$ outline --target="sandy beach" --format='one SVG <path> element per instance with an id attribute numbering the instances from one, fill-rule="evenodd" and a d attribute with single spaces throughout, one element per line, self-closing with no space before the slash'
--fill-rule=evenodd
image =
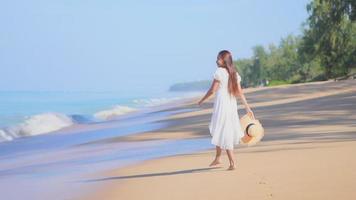
<path id="1" fill-rule="evenodd" d="M 240 144 L 234 151 L 237 168 L 233 171 L 227 171 L 228 159 L 225 151 L 222 156 L 222 164 L 216 167 L 208 167 L 215 154 L 215 147 L 211 144 L 211 149 L 187 154 L 183 154 L 144 161 L 121 168 L 93 174 L 81 181 L 93 188 L 81 199 L 123 199 L 127 200 L 140 199 L 150 200 L 165 199 L 251 199 L 348 199 L 356 199 L 355 187 L 356 183 L 356 117 L 356 80 L 346 80 L 344 81 L 328 81 L 260 88 L 244 89 L 246 97 L 255 115 L 265 127 L 265 137 L 257 146 L 249 147 Z M 210 120 L 213 103 L 213 97 L 198 110 L 185 112 L 171 115 L 160 121 L 168 122 L 169 126 L 158 130 L 129 135 L 103 141 L 118 144 L 124 142 L 209 138 L 208 125 Z M 195 98 L 188 102 L 169 109 L 196 108 L 199 98 Z M 239 112 L 240 118 L 245 112 L 243 106 L 239 105 Z"/>

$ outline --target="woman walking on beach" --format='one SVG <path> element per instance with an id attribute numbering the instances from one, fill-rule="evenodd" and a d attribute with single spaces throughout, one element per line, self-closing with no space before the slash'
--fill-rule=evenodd
<path id="1" fill-rule="evenodd" d="M 241 80 L 241 77 L 236 70 L 233 64 L 232 55 L 228 50 L 221 50 L 218 55 L 216 63 L 218 67 L 213 75 L 214 79 L 210 88 L 202 99 L 198 103 L 200 106 L 207 98 L 216 93 L 214 101 L 213 112 L 209 126 L 209 130 L 212 137 L 211 143 L 216 146 L 216 155 L 210 166 L 213 166 L 221 163 L 220 160 L 222 149 L 226 150 L 230 164 L 228 170 L 232 170 L 235 169 L 235 163 L 233 157 L 233 153 L 234 145 L 239 144 L 240 139 L 245 135 L 240 124 L 237 108 L 237 97 L 240 97 L 245 107 L 247 113 L 254 119 L 254 115 L 248 104 L 244 95 L 240 84 Z"/>

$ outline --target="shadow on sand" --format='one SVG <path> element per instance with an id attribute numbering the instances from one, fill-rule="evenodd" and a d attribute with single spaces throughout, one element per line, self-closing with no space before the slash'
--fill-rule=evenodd
<path id="1" fill-rule="evenodd" d="M 176 175 L 181 174 L 198 173 L 207 172 L 213 169 L 223 168 L 221 167 L 209 167 L 207 168 L 200 168 L 184 170 L 174 171 L 169 172 L 151 173 L 139 174 L 135 175 L 119 176 L 108 177 L 95 179 L 90 179 L 79 181 L 82 182 L 96 182 L 100 181 L 119 180 L 125 179 L 142 178 L 148 177 L 163 176 Z"/>

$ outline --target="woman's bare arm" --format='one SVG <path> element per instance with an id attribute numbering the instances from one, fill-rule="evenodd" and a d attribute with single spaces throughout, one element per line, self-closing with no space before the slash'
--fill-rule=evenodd
<path id="1" fill-rule="evenodd" d="M 247 113 L 251 115 L 251 117 L 255 118 L 254 117 L 254 115 L 249 105 L 248 104 L 246 99 L 242 88 L 239 82 L 238 84 L 239 96 L 242 102 L 245 107 Z"/>
<path id="2" fill-rule="evenodd" d="M 218 80 L 214 79 L 211 85 L 211 86 L 204 96 L 198 103 L 200 105 L 207 99 L 212 95 L 215 93 L 219 86 L 220 82 Z"/>

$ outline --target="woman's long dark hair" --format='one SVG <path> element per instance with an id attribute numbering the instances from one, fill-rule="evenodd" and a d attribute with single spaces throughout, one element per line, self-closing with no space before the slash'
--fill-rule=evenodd
<path id="1" fill-rule="evenodd" d="M 225 68 L 228 72 L 229 76 L 228 83 L 228 90 L 229 94 L 234 96 L 237 97 L 240 92 L 237 83 L 236 67 L 235 69 L 233 62 L 232 55 L 228 50 L 223 50 L 219 52 L 218 57 L 223 59 L 224 63 L 221 67 Z"/>

